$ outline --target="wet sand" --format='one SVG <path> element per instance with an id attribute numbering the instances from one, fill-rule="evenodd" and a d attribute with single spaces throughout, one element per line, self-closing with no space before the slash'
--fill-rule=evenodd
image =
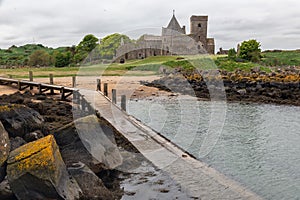
<path id="1" fill-rule="evenodd" d="M 173 94 L 166 91 L 159 90 L 158 88 L 145 86 L 139 83 L 143 81 L 151 82 L 162 77 L 158 76 L 114 76 L 92 77 L 83 77 L 79 76 L 81 77 L 76 77 L 76 88 L 85 89 L 96 90 L 97 79 L 101 79 L 101 91 L 105 90 L 103 84 L 106 83 L 108 84 L 108 97 L 112 98 L 111 97 L 111 93 L 112 89 L 116 89 L 118 98 L 119 99 L 121 95 L 126 95 L 128 99 L 143 99 L 148 97 L 159 96 L 167 96 Z M 68 87 L 72 87 L 72 77 L 59 77 L 54 79 L 54 84 Z M 33 80 L 35 81 L 43 83 L 49 83 L 49 78 L 37 78 Z"/>
<path id="2" fill-rule="evenodd" d="M 0 95 L 2 95 L 6 94 L 7 95 L 12 94 L 18 91 L 17 89 L 9 86 L 0 85 Z"/>

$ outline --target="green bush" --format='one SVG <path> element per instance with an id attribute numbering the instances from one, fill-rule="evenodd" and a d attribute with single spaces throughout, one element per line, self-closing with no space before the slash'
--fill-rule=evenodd
<path id="1" fill-rule="evenodd" d="M 235 49 L 234 48 L 230 48 L 232 49 L 229 49 L 228 54 L 228 58 L 231 60 L 235 60 L 237 55 L 237 53 Z"/>
<path id="2" fill-rule="evenodd" d="M 261 56 L 260 53 L 261 55 L 260 43 L 253 39 L 251 40 L 250 40 L 242 42 L 242 43 L 239 50 L 239 58 L 241 58 L 250 61 L 254 62 L 258 62 L 260 60 Z"/>
<path id="3" fill-rule="evenodd" d="M 49 53 L 48 53 L 44 50 L 36 50 L 36 51 L 32 53 L 29 57 L 29 62 L 28 62 L 30 66 L 49 66 L 53 63 L 51 63 L 51 59 Z"/>

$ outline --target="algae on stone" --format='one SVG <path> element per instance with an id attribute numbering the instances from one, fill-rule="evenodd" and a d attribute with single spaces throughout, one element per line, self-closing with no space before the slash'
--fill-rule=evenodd
<path id="1" fill-rule="evenodd" d="M 12 151 L 8 159 L 7 173 L 9 182 L 12 189 L 16 196 L 20 199 L 58 198 L 69 199 L 78 199 L 80 190 L 76 182 L 76 181 L 70 179 L 64 163 L 60 154 L 59 149 L 53 136 L 50 135 L 39 140 L 24 145 L 17 149 Z"/>

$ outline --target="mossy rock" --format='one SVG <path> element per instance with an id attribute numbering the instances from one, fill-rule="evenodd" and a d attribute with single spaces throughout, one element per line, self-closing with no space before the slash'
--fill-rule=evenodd
<path id="1" fill-rule="evenodd" d="M 75 180 L 70 180 L 64 163 L 61 156 L 57 145 L 53 136 L 50 135 L 39 140 L 24 145 L 10 153 L 7 163 L 8 163 L 7 170 L 8 179 L 11 187 L 18 199 L 78 199 L 80 190 Z"/>

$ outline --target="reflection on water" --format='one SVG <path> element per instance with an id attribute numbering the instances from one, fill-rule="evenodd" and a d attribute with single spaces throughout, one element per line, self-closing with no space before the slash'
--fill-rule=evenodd
<path id="1" fill-rule="evenodd" d="M 248 104 L 229 103 L 227 107 L 226 120 L 222 132 L 216 144 L 211 152 L 200 160 L 209 164 L 220 171 L 236 180 L 263 197 L 267 199 L 300 199 L 300 193 L 300 107 Z M 199 151 L 210 125 L 212 109 L 211 102 L 194 101 L 193 99 L 179 99 L 162 99 L 153 101 L 143 100 L 137 102 L 131 101 L 128 106 L 128 112 L 184 148 L 197 157 L 199 156 Z M 215 107 L 214 109 L 220 109 L 220 113 L 222 108 Z"/>

